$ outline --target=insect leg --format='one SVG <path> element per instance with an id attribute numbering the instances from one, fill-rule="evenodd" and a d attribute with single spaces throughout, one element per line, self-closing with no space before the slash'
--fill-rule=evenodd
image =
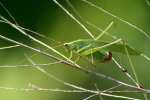
<path id="1" fill-rule="evenodd" d="M 73 52 L 74 51 L 70 50 L 70 54 L 69 59 L 72 59 L 73 57 Z M 79 61 L 80 57 L 79 54 L 74 62 L 75 62 L 75 63 Z"/>
<path id="2" fill-rule="evenodd" d="M 78 56 L 77 56 L 76 60 L 73 62 L 77 63 L 80 59 L 82 57 Z"/>
<path id="3" fill-rule="evenodd" d="M 109 30 L 112 26 L 114 22 L 113 21 L 104 29 L 106 30 L 102 31 L 103 32 L 99 34 L 96 38 L 96 40 L 98 40 Z"/>
<path id="4" fill-rule="evenodd" d="M 91 48 L 91 60 L 92 64 L 94 64 L 94 60 L 92 50 Z"/>
<path id="5" fill-rule="evenodd" d="M 70 54 L 69 59 L 72 59 L 73 57 L 73 53 L 70 49 Z"/>

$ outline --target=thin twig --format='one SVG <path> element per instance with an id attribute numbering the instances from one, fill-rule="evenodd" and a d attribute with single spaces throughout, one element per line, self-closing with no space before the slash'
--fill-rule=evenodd
<path id="1" fill-rule="evenodd" d="M 28 64 L 23 64 L 21 65 L 1 65 L 0 68 L 9 68 L 22 67 L 29 67 L 34 65 Z M 52 65 L 59 64 L 63 61 L 58 61 L 50 63 L 36 64 L 38 66 L 43 66 L 41 67 Z"/>
<path id="2" fill-rule="evenodd" d="M 10 46 L 0 47 L 0 50 L 8 49 L 13 48 L 19 47 L 21 45 L 14 45 Z"/>
<path id="3" fill-rule="evenodd" d="M 125 43 L 124 44 L 125 51 L 127 55 L 127 57 L 129 61 L 130 66 L 135 77 L 137 83 L 139 83 L 137 85 L 138 87 L 140 83 L 137 75 L 133 64 L 128 51 Z"/>

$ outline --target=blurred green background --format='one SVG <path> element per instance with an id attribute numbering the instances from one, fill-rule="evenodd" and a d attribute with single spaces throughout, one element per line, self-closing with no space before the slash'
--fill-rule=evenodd
<path id="1" fill-rule="evenodd" d="M 57 41 L 62 43 L 84 38 L 90 38 L 86 32 L 73 20 L 61 9 L 51 0 L 0 0 L 16 19 L 20 26 L 33 30 L 45 35 L 50 39 L 49 41 L 38 37 L 32 34 L 30 34 L 34 36 L 43 41 L 51 46 L 56 46 L 60 44 L 56 42 Z M 150 40 L 144 36 L 144 35 L 133 28 L 117 20 L 90 6 L 79 0 L 69 0 L 75 7 L 85 20 L 87 20 L 93 23 L 104 30 L 108 24 L 112 21 L 116 22 L 109 31 L 111 34 L 124 39 L 132 46 L 137 49 L 141 51 L 145 54 L 150 57 Z M 107 10 L 116 15 L 136 25 L 145 31 L 145 32 L 150 33 L 150 7 L 146 4 L 144 0 L 89 0 L 92 2 Z M 50 88 L 71 89 L 46 76 L 32 67 L 23 67 L 22 66 L 15 68 L 0 68 L 0 87 L 14 87 L 18 88 L 27 87 L 29 83 L 31 83 L 43 88 Z M 86 74 L 81 71 L 72 68 L 62 64 L 58 64 L 44 67 L 44 69 L 63 80 L 89 89 L 97 89 L 93 84 L 97 84 L 99 89 L 102 90 L 107 89 L 117 84 L 102 78 L 98 78 L 94 76 Z M 20 91 L 0 89 L 0 99 L 3 100 L 53 100 L 80 100 L 85 98 L 91 94 L 85 93 L 64 93 L 60 92 L 38 91 Z M 0 50 L 0 65 L 8 65 L 29 64 L 24 55 L 31 55 L 35 53 L 28 49 L 19 47 L 19 48 L 8 49 L 4 50 Z M 149 67 L 150 63 L 141 56 L 132 57 L 133 63 L 140 82 L 144 85 L 145 88 L 150 88 L 150 84 L 149 75 L 150 68 Z M 6 24 L 0 23 L 0 34 L 41 49 L 46 49 L 21 34 Z M 113 62 L 103 64 L 98 64 L 96 68 L 90 68 L 100 73 L 103 73 L 109 76 L 111 76 L 119 80 L 130 83 L 126 77 L 121 73 Z M 115 54 L 116 59 L 125 67 L 129 70 L 132 76 L 133 75 L 128 61 L 126 55 L 119 54 Z M 52 62 L 53 60 L 41 55 L 39 55 L 32 58 L 37 63 L 45 63 Z M 119 95 L 124 95 L 143 99 L 143 95 L 136 93 L 119 93 Z M 96 36 L 101 33 L 100 32 L 84 23 L 89 30 Z M 0 9 L 0 14 L 6 18 L 12 21 L 12 20 L 4 10 L 1 6 Z M 12 43 L 0 39 L 0 47 L 12 45 Z M 71 13 L 75 14 L 69 7 L 65 1 L 66 0 L 59 0 L 59 2 L 67 8 Z M 63 47 L 59 47 L 55 49 L 57 49 L 63 53 L 67 55 Z M 116 100 L 116 99 L 108 97 L 102 97 L 106 100 Z M 103 36 L 102 40 L 110 40 L 107 36 Z M 99 100 L 98 96 L 89 100 Z M 127 88 L 121 87 L 120 89 L 129 89 Z M 52 39 L 56 40 L 55 42 Z"/>

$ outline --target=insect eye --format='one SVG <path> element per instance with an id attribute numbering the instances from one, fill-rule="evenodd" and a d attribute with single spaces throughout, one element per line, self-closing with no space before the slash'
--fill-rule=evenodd
<path id="1" fill-rule="evenodd" d="M 68 44 L 65 43 L 64 46 L 68 47 Z"/>
<path id="2" fill-rule="evenodd" d="M 69 46 L 66 42 L 64 45 L 68 50 Z"/>

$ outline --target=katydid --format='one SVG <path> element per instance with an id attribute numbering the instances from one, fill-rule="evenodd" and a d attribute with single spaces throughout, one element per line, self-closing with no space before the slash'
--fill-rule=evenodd
<path id="1" fill-rule="evenodd" d="M 89 58 L 90 58 L 91 56 L 92 60 L 97 61 L 106 62 L 111 60 L 112 56 L 112 52 L 116 52 L 124 54 L 126 54 L 125 49 L 124 51 L 124 46 L 126 46 L 127 49 L 130 55 L 140 55 L 141 53 L 141 52 L 136 50 L 128 45 L 127 44 L 125 45 L 123 43 L 118 43 L 123 40 L 121 39 L 119 39 L 112 42 L 111 43 L 98 40 L 94 41 L 96 40 L 84 39 L 81 39 L 67 43 L 64 44 L 68 49 L 80 54 L 81 56 L 85 56 Z M 106 53 L 106 52 L 108 52 L 107 56 Z"/>

